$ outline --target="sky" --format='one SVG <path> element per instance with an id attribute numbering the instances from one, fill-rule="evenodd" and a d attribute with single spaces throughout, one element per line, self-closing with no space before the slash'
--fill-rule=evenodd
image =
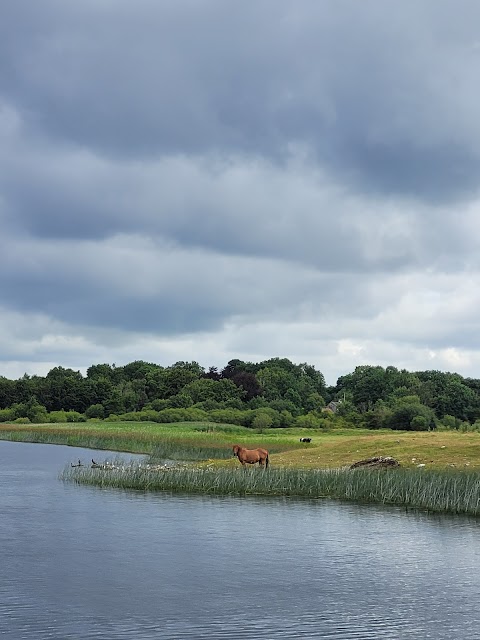
<path id="1" fill-rule="evenodd" d="M 223 368 L 233 357 L 256 363 L 274 356 L 313 364 L 331 384 L 360 365 L 394 366 L 412 371 L 435 369 L 480 378 L 480 3 L 476 0 L 384 0 L 95 0 L 5 0 L 0 18 L 0 375 L 16 379 L 24 374 L 43 375 L 57 365 L 84 372 L 93 363 L 125 364 L 140 359 L 166 366 L 182 360 Z"/>

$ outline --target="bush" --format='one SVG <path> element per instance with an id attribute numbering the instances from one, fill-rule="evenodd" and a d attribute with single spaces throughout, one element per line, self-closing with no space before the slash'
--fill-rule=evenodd
<path id="1" fill-rule="evenodd" d="M 48 421 L 51 423 L 63 423 L 67 422 L 67 412 L 63 410 L 58 410 L 60 411 L 53 411 L 48 414 Z"/>
<path id="2" fill-rule="evenodd" d="M 168 408 L 169 404 L 168 400 L 164 399 L 156 399 L 144 406 L 144 409 L 151 409 L 157 411 L 161 411 L 167 408 Z"/>
<path id="3" fill-rule="evenodd" d="M 434 411 L 417 401 L 410 401 L 408 397 L 398 401 L 397 405 L 393 408 L 390 416 L 386 422 L 386 426 L 395 430 L 428 430 L 430 426 L 434 424 Z"/>
<path id="4" fill-rule="evenodd" d="M 104 422 L 120 422 L 121 420 L 120 416 L 118 414 L 114 414 L 112 413 L 104 419 Z"/>
<path id="5" fill-rule="evenodd" d="M 265 407 L 254 410 L 251 414 L 251 424 L 245 426 L 251 426 L 255 428 L 259 427 L 254 427 L 254 423 L 257 416 L 259 415 L 263 416 L 263 415 L 267 416 L 271 419 L 270 426 L 274 428 L 280 427 L 282 423 L 282 417 L 280 413 L 274 409 L 268 407 Z M 267 422 L 266 420 L 262 418 L 262 421 Z"/>
<path id="6" fill-rule="evenodd" d="M 232 424 L 240 426 L 247 426 L 251 425 L 254 416 L 254 412 L 250 410 L 224 409 L 216 409 L 208 412 L 209 420 L 217 423 Z"/>
<path id="7" fill-rule="evenodd" d="M 196 422 L 209 421 L 209 416 L 207 412 L 198 409 L 188 408 L 171 408 L 158 412 L 156 421 L 162 423 L 189 422 L 189 421 Z"/>
<path id="8" fill-rule="evenodd" d="M 103 419 L 105 416 L 105 410 L 102 404 L 94 404 L 87 408 L 85 412 L 85 416 L 88 418 L 98 418 Z"/>
<path id="9" fill-rule="evenodd" d="M 271 415 L 265 411 L 259 410 L 256 414 L 252 422 L 252 427 L 259 430 L 261 433 L 265 429 L 271 427 L 273 423 L 273 420 Z"/>
<path id="10" fill-rule="evenodd" d="M 18 417 L 20 418 L 16 418 L 13 422 L 16 424 L 30 424 L 30 419 L 26 417 Z"/>
<path id="11" fill-rule="evenodd" d="M 193 402 L 191 396 L 186 393 L 179 393 L 179 394 L 172 396 L 168 399 L 168 406 L 172 408 L 187 408 L 192 406 Z"/>
<path id="12" fill-rule="evenodd" d="M 326 426 L 326 421 L 322 419 L 310 411 L 309 413 L 297 417 L 295 421 L 295 426 L 300 428 L 315 429 L 321 428 Z"/>
<path id="13" fill-rule="evenodd" d="M 87 420 L 86 416 L 78 412 L 74 411 L 67 411 L 66 414 L 67 422 L 70 423 L 75 423 L 86 422 Z"/>
<path id="14" fill-rule="evenodd" d="M 15 420 L 15 413 L 13 409 L 0 409 L 0 423 L 9 422 Z"/>
<path id="15" fill-rule="evenodd" d="M 460 420 L 453 416 L 447 414 L 442 417 L 439 423 L 440 429 L 443 427 L 444 428 L 448 430 L 457 430 L 460 423 Z"/>
<path id="16" fill-rule="evenodd" d="M 416 431 L 424 431 L 428 430 L 428 425 L 426 417 L 421 415 L 416 415 L 411 419 L 410 426 L 411 430 Z"/>

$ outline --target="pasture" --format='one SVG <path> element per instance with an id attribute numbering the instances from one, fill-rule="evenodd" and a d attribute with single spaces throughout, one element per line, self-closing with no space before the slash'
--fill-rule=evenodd
<path id="1" fill-rule="evenodd" d="M 437 470 L 480 470 L 480 434 L 475 432 L 439 431 L 426 432 L 372 431 L 356 429 L 344 430 L 269 429 L 259 432 L 239 426 L 208 423 L 186 423 L 164 424 L 145 422 L 91 422 L 75 424 L 0 425 L 0 439 L 70 445 L 96 449 L 149 454 L 154 458 L 202 462 L 221 468 L 239 466 L 232 454 L 232 446 L 237 443 L 251 449 L 259 447 L 269 450 L 271 467 L 306 469 L 327 469 L 340 468 L 362 459 L 377 456 L 391 456 L 398 460 L 403 468 L 416 468 L 420 465 Z M 310 443 L 299 442 L 302 437 L 312 438 Z"/>

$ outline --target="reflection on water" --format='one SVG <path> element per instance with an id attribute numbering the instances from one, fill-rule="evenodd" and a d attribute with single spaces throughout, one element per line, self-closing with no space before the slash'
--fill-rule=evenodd
<path id="1" fill-rule="evenodd" d="M 1 638 L 70 639 L 243 639 L 324 638 L 347 639 L 405 638 L 466 639 L 479 638 L 477 604 L 480 593 L 480 531 L 476 520 L 408 513 L 398 509 L 383 509 L 318 501 L 193 497 L 102 489 L 64 484 L 57 479 L 65 464 L 92 457 L 92 452 L 59 446 L 0 442 L 0 634 Z"/>

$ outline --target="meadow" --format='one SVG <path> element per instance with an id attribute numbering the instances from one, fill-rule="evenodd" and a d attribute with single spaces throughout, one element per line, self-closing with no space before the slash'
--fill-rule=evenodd
<path id="1" fill-rule="evenodd" d="M 148 454 L 160 459 L 210 461 L 221 467 L 239 464 L 231 455 L 232 444 L 238 443 L 249 448 L 261 446 L 269 450 L 271 467 L 306 469 L 319 469 L 340 468 L 362 459 L 375 456 L 391 456 L 398 460 L 403 468 L 415 468 L 421 464 L 430 469 L 480 470 L 480 434 L 476 432 L 440 431 L 423 432 L 351 429 L 347 430 L 267 429 L 261 433 L 244 427 L 211 423 L 178 423 L 164 424 L 144 422 L 91 422 L 75 424 L 0 425 L 0 439 L 59 444 L 105 450 Z M 298 442 L 301 437 L 310 437 L 313 442 L 306 444 Z"/>
<path id="2" fill-rule="evenodd" d="M 90 461 L 83 461 L 85 466 L 73 468 L 69 464 L 60 475 L 61 479 L 72 482 L 129 489 L 214 494 L 282 496 L 294 496 L 312 498 L 331 498 L 367 503 L 398 505 L 431 511 L 480 515 L 480 434 L 475 432 L 461 433 L 454 431 L 404 432 L 399 431 L 270 429 L 260 432 L 238 426 L 203 423 L 158 424 L 154 423 L 111 423 L 90 422 L 81 424 L 29 425 L 0 425 L 0 439 L 59 444 L 112 451 L 143 453 L 149 456 L 148 464 L 115 465 L 107 469 L 90 468 Z M 231 455 L 234 442 L 251 448 L 262 446 L 270 451 L 270 466 L 268 470 L 249 468 L 245 472 Z M 400 464 L 400 469 L 348 470 L 351 463 L 374 456 L 393 456 Z M 177 466 L 163 467 L 162 462 L 166 459 L 182 462 Z M 300 437 L 311 437 L 312 443 L 300 443 Z M 102 462 L 101 455 L 94 457 Z"/>

